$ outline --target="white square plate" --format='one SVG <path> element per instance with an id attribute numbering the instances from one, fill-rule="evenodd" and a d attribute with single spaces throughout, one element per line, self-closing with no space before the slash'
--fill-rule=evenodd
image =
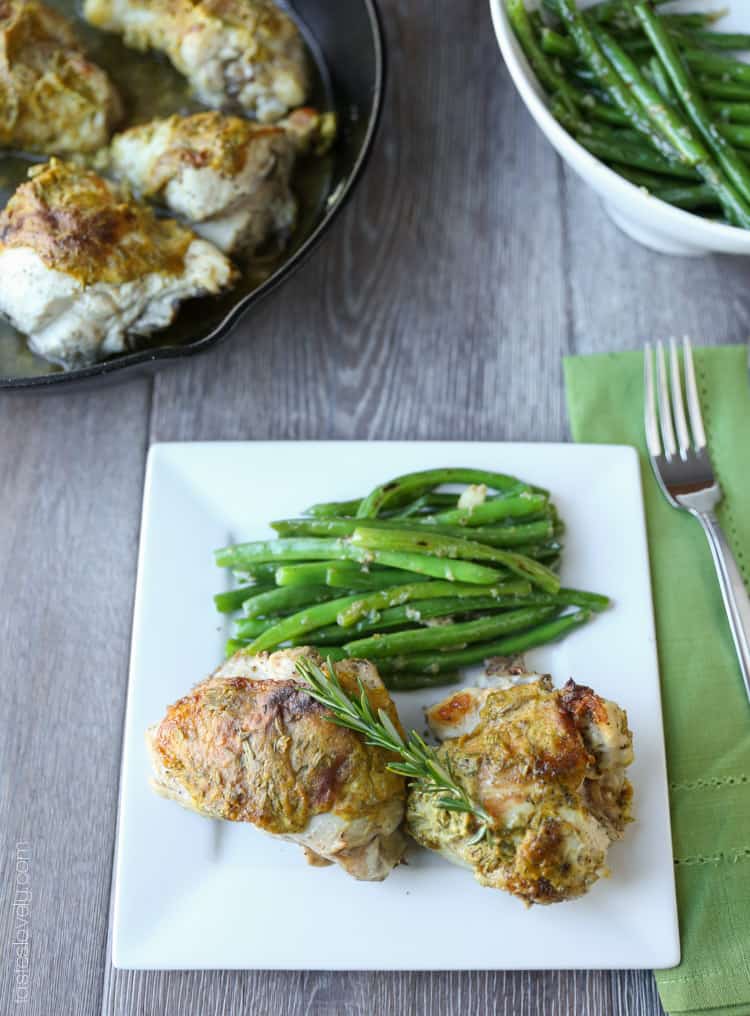
<path id="1" fill-rule="evenodd" d="M 621 968 L 670 967 L 679 960 L 665 760 L 647 549 L 638 462 L 632 448 L 608 446 L 468 443 L 298 443 L 168 443 L 151 448 L 146 476 L 122 772 L 113 921 L 113 963 L 126 968 L 438 969 Z M 267 521 L 296 515 L 314 501 L 354 498 L 390 477 L 413 470 L 457 464 L 509 472 L 550 489 L 566 524 L 563 583 L 611 594 L 616 606 L 561 643 L 528 654 L 532 667 L 550 672 L 558 685 L 571 676 L 627 708 L 637 759 L 632 767 L 636 820 L 610 854 L 611 878 L 599 882 L 583 900 L 527 910 L 518 899 L 476 885 L 470 874 L 419 848 L 382 883 L 357 883 L 338 868 L 309 869 L 300 850 L 246 825 L 206 820 L 156 796 L 149 788 L 144 732 L 172 703 L 220 663 L 227 631 L 212 605 L 212 594 L 227 583 L 212 561 L 212 550 L 229 542 L 268 536 Z M 404 725 L 423 729 L 422 706 L 446 694 L 445 689 L 395 696 Z"/>

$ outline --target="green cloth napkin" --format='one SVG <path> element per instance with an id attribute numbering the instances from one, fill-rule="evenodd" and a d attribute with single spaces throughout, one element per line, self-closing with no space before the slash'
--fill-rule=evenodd
<path id="1" fill-rule="evenodd" d="M 648 530 L 668 762 L 673 843 L 683 962 L 675 969 L 655 972 L 662 1003 L 669 1013 L 750 1014 L 750 712 L 706 539 L 697 521 L 669 507 L 659 491 L 650 469 L 643 437 L 643 355 L 630 353 L 567 358 L 564 365 L 571 430 L 575 441 L 633 445 L 640 453 Z M 725 496 L 718 514 L 749 586 L 750 582 L 750 397 L 744 347 L 696 349 L 696 370 L 712 460 Z"/>

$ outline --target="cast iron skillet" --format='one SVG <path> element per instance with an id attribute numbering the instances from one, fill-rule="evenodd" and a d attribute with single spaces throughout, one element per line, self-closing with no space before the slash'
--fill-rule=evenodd
<path id="1" fill-rule="evenodd" d="M 301 207 L 299 227 L 282 253 L 268 258 L 247 273 L 244 286 L 223 298 L 188 301 L 174 325 L 150 338 L 147 345 L 93 365 L 64 371 L 30 353 L 24 340 L 0 320 L 0 389 L 64 391 L 64 386 L 125 378 L 128 372 L 152 370 L 171 360 L 207 350 L 228 336 L 243 315 L 294 271 L 326 232 L 352 190 L 370 154 L 382 103 L 384 83 L 384 42 L 375 0 L 290 0 L 286 5 L 303 28 L 317 67 L 317 81 L 310 103 L 337 111 L 339 126 L 338 142 L 322 163 L 302 167 L 296 186 Z M 117 38 L 96 33 L 78 20 L 76 26 L 92 58 L 108 70 L 129 103 L 129 124 L 176 111 L 188 112 L 197 109 L 181 79 L 163 59 L 153 54 L 142 55 L 126 49 Z M 25 173 L 27 166 L 15 158 L 0 159 L 0 195 L 5 199 Z M 73 0 L 50 0 L 70 16 L 74 14 Z"/>

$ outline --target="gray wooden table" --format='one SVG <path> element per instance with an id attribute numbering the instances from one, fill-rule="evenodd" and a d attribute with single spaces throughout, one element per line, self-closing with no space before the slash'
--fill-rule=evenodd
<path id="1" fill-rule="evenodd" d="M 108 954 L 108 910 L 140 507 L 146 450 L 152 441 L 217 439 L 428 438 L 559 440 L 567 438 L 561 355 L 635 347 L 647 338 L 685 330 L 704 343 L 744 340 L 750 314 L 745 265 L 736 259 L 677 260 L 660 257 L 632 244 L 609 223 L 592 194 L 565 170 L 521 107 L 495 49 L 486 1 L 383 0 L 390 55 L 387 107 L 373 159 L 355 198 L 315 257 L 214 353 L 108 390 L 1 399 L 0 645 L 2 653 L 0 740 L 0 943 L 0 1013 L 12 1013 L 12 916 L 8 889 L 19 840 L 30 843 L 32 896 L 31 998 L 24 1011 L 36 1014 L 332 1014 L 639 1014 L 661 1013 L 652 975 L 647 972 L 396 974 L 264 973 L 134 973 L 113 971 Z"/>

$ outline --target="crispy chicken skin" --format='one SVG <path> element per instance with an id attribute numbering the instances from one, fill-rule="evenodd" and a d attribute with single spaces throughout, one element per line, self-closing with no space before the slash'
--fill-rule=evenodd
<path id="1" fill-rule="evenodd" d="M 623 709 L 570 680 L 561 690 L 554 690 L 549 677 L 515 672 L 510 680 L 503 676 L 488 679 L 487 686 L 463 688 L 427 711 L 428 726 L 443 742 L 438 752 L 451 771 L 494 819 L 489 837 L 473 844 L 470 817 L 436 808 L 433 796 L 412 788 L 408 798 L 407 823 L 410 833 L 421 844 L 470 869 L 482 885 L 505 890 L 530 903 L 556 903 L 583 895 L 606 872 L 606 854 L 611 841 L 621 837 L 630 818 L 632 788 L 624 773 L 632 758 L 632 738 Z"/>
<path id="2" fill-rule="evenodd" d="M 184 697 L 169 707 L 162 721 L 146 732 L 153 768 L 153 787 L 160 793 L 208 817 L 248 823 L 302 845 L 311 864 L 337 863 L 356 879 L 382 880 L 400 860 L 406 843 L 401 830 L 405 805 L 405 780 L 385 769 L 389 758 L 382 750 L 365 745 L 360 736 L 329 721 L 327 710 L 308 695 L 294 668 L 300 655 L 321 659 L 312 649 L 298 648 L 251 656 L 239 652 Z M 365 661 L 350 660 L 335 665 L 343 686 L 356 691 L 359 676 L 374 707 L 386 709 L 396 724 L 396 710 L 374 666 Z"/>
<path id="3" fill-rule="evenodd" d="M 57 12 L 34 0 L 0 0 L 0 147 L 52 154 L 88 153 L 107 143 L 111 129 L 120 117 L 122 110 L 118 93 L 104 71 L 87 60 L 68 20 Z"/>
<path id="4" fill-rule="evenodd" d="M 278 125 L 264 125 L 234 116 L 211 112 L 153 120 L 115 136 L 110 149 L 110 169 L 144 197 L 157 199 L 176 214 L 188 220 L 195 231 L 227 253 L 239 251 L 252 255 L 270 238 L 286 239 L 296 221 L 297 203 L 291 188 L 292 169 L 298 152 L 328 144 L 335 129 L 332 116 L 309 109 L 299 109 Z"/>
<path id="5" fill-rule="evenodd" d="M 84 0 L 84 16 L 94 27 L 123 34 L 126 44 L 140 50 L 156 49 L 165 53 L 177 69 L 189 79 L 198 99 L 208 106 L 247 113 L 266 123 L 277 120 L 289 110 L 304 103 L 309 88 L 307 60 L 301 35 L 295 23 L 270 0 Z"/>
<path id="6" fill-rule="evenodd" d="M 62 364 L 85 363 L 125 349 L 129 335 L 146 335 L 171 323 L 179 303 L 193 296 L 217 293 L 234 281 L 234 269 L 222 253 L 175 221 L 156 218 L 152 211 L 121 194 L 116 187 L 90 171 L 55 160 L 31 170 L 28 181 L 19 187 L 0 216 L 0 309 L 19 330 L 27 334 L 33 351 Z"/>

